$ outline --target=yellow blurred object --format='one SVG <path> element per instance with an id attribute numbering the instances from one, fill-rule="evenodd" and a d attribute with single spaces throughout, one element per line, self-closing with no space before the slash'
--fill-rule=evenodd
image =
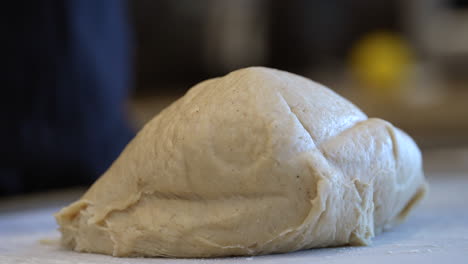
<path id="1" fill-rule="evenodd" d="M 368 35 L 357 42 L 351 52 L 350 64 L 352 73 L 361 83 L 365 89 L 369 92 L 385 95 L 398 93 L 409 74 L 412 60 L 411 52 L 405 41 L 399 35 L 387 32 L 376 32 Z"/>

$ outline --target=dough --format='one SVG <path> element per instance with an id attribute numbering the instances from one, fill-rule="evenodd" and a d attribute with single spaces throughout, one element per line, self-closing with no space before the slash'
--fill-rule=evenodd
<path id="1" fill-rule="evenodd" d="M 422 170 L 421 152 L 409 136 L 386 121 L 368 117 L 355 106 L 326 87 L 294 74 L 268 68 L 252 67 L 233 72 L 224 77 L 205 81 L 190 89 L 187 94 L 168 107 L 147 124 L 129 144 L 113 164 L 79 200 L 56 214 L 64 245 L 77 251 L 101 253 L 118 256 L 212 257 L 219 256 L 267 254 L 319 247 L 347 245 L 369 245 L 372 237 L 399 222 L 425 193 L 426 186 Z"/>

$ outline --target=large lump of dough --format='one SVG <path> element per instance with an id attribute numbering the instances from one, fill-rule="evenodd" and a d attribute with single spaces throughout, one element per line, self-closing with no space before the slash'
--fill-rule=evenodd
<path id="1" fill-rule="evenodd" d="M 117 256 L 205 257 L 278 253 L 318 247 L 346 245 L 367 245 L 375 235 L 391 227 L 404 218 L 415 203 L 424 195 L 425 187 L 420 150 L 412 139 L 403 132 L 384 120 L 368 117 L 351 103 L 320 84 L 290 73 L 261 67 L 252 67 L 233 72 L 224 77 L 205 81 L 190 89 L 187 94 L 160 113 L 143 128 L 104 175 L 100 177 L 81 199 L 57 213 L 63 244 L 77 251 L 102 253 Z"/>

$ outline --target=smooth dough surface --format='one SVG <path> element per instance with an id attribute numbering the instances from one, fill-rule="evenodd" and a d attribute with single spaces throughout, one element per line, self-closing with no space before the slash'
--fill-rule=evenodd
<path id="1" fill-rule="evenodd" d="M 291 73 L 262 67 L 251 67 L 200 83 L 150 121 L 127 146 L 120 156 L 80 199 L 56 214 L 64 245 L 77 251 L 102 253 L 117 256 L 207 257 L 277 253 L 319 247 L 346 245 L 368 245 L 373 236 L 391 227 L 404 218 L 416 202 L 424 195 L 426 188 L 420 151 L 412 139 L 400 130 L 384 120 L 368 117 L 354 105 L 322 85 Z"/>

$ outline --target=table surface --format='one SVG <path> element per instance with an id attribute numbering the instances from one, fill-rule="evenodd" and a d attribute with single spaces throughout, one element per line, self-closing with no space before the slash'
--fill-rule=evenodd
<path id="1" fill-rule="evenodd" d="M 62 207 L 78 197 L 83 190 L 71 190 L 59 193 L 36 195 L 11 199 L 0 202 L 0 263 L 31 263 L 40 264 L 44 263 L 59 264 L 78 263 L 82 264 L 117 263 L 125 264 L 142 263 L 150 263 L 154 264 L 165 263 L 314 263 L 400 263 L 468 263 L 468 174 L 461 172 L 436 172 L 427 174 L 430 186 L 430 194 L 419 207 L 411 213 L 407 221 L 393 229 L 374 238 L 373 245 L 365 247 L 345 247 L 305 250 L 298 252 L 265 256 L 212 259 L 117 258 L 96 254 L 77 253 L 61 248 L 58 243 L 59 234 L 56 230 L 57 226 L 52 215 Z"/>

